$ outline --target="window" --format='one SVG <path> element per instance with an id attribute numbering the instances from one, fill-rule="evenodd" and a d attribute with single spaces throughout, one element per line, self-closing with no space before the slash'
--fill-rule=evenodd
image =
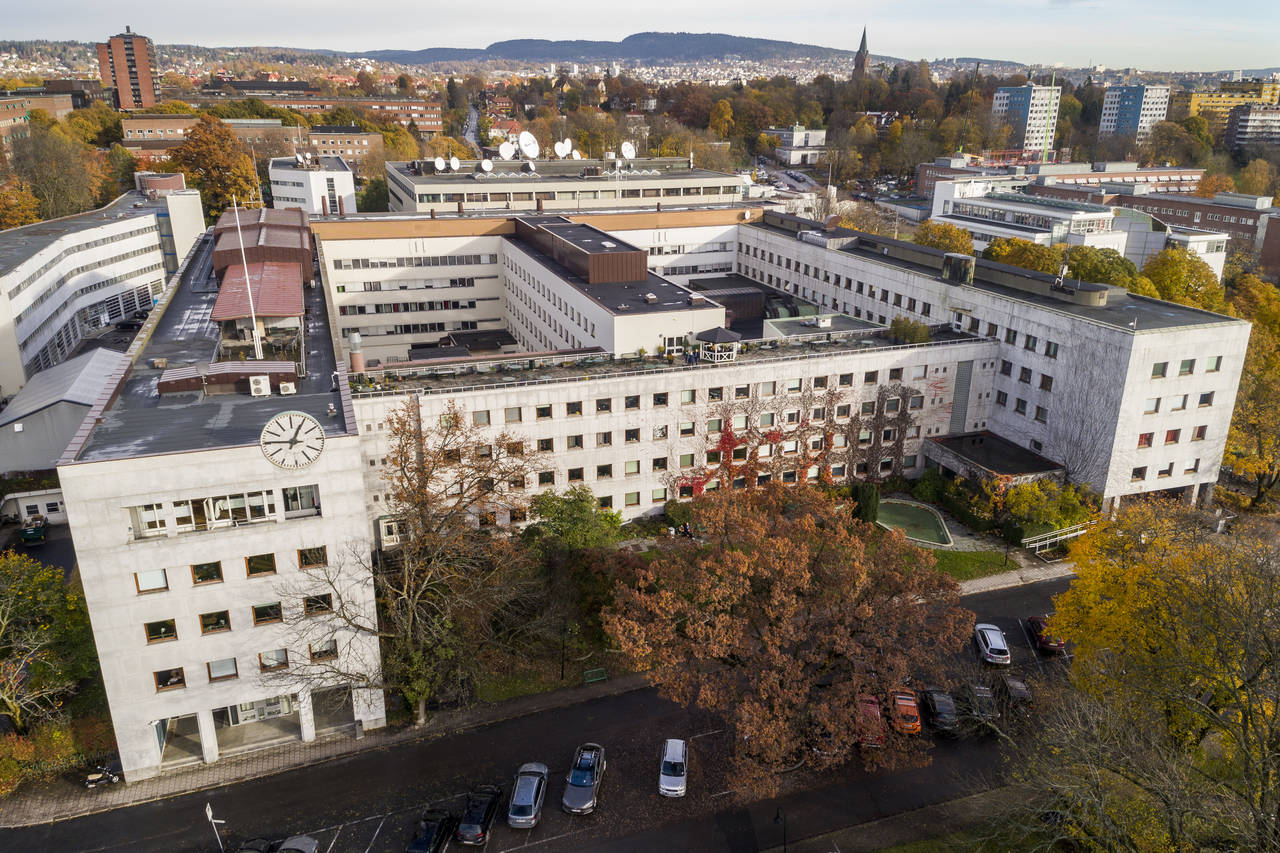
<path id="1" fill-rule="evenodd" d="M 567 476 L 569 482 L 580 482 L 584 481 L 584 468 L 580 467 L 568 469 Z"/>
<path id="2" fill-rule="evenodd" d="M 1198 407 L 1207 407 L 1213 405 L 1214 391 L 1201 393 L 1199 396 Z"/>
<path id="3" fill-rule="evenodd" d="M 882 442 L 889 443 L 895 441 L 897 437 L 897 429 L 893 428 L 887 428 L 882 431 Z"/>
<path id="4" fill-rule="evenodd" d="M 653 440 L 667 439 L 668 435 L 668 428 L 665 424 L 661 426 L 657 426 L 653 428 Z"/>
<path id="5" fill-rule="evenodd" d="M 326 593 L 314 595 L 305 596 L 303 600 L 303 606 L 304 614 L 308 616 L 333 612 L 332 594 Z"/>
<path id="6" fill-rule="evenodd" d="M 338 653 L 336 639 L 330 639 L 316 644 L 309 644 L 309 655 L 312 662 L 318 661 L 329 660 L 336 658 Z"/>
<path id="7" fill-rule="evenodd" d="M 1028 334 L 1024 337 L 1024 349 L 1032 352 L 1036 351 L 1038 344 L 1038 337 Z"/>
<path id="8" fill-rule="evenodd" d="M 488 410 L 479 410 L 472 413 L 473 426 L 490 426 L 490 414 Z"/>
<path id="9" fill-rule="evenodd" d="M 624 493 L 624 506 L 638 506 L 640 503 L 640 493 L 637 491 Z"/>
<path id="10" fill-rule="evenodd" d="M 1039 386 L 1040 390 L 1048 392 L 1053 390 L 1053 377 L 1046 374 L 1041 374 Z"/>
<path id="11" fill-rule="evenodd" d="M 734 395 L 735 399 L 745 399 L 750 397 L 750 385 L 741 385 L 739 386 L 735 386 L 734 391 Z"/>
<path id="12" fill-rule="evenodd" d="M 695 433 L 695 427 L 694 422 L 690 421 L 685 422 L 680 422 L 679 427 L 679 432 L 680 436 L 685 437 L 693 436 Z"/>
<path id="13" fill-rule="evenodd" d="M 537 440 L 537 448 L 539 452 L 554 452 L 554 438 L 542 438 Z"/>
<path id="14" fill-rule="evenodd" d="M 1011 328 L 1008 328 L 1005 333 L 1005 342 L 1011 345 L 1016 343 L 1017 337 L 1017 332 Z"/>
<path id="15" fill-rule="evenodd" d="M 631 428 L 626 430 L 625 429 L 624 438 L 627 443 L 640 442 L 640 432 L 639 428 Z"/>
<path id="16" fill-rule="evenodd" d="M 1012 376 L 1012 362 L 1006 360 L 1001 360 L 1000 374 L 1004 376 Z"/>
<path id="17" fill-rule="evenodd" d="M 708 451 L 706 455 L 706 460 L 708 465 L 719 464 L 722 459 L 722 455 L 720 451 Z"/>
<path id="18" fill-rule="evenodd" d="M 1047 423 L 1047 408 L 1037 405 L 1035 408 L 1034 420 L 1041 423 Z"/>
<path id="19" fill-rule="evenodd" d="M 1222 363 L 1222 356 L 1214 356 L 1207 359 L 1206 372 L 1211 373 L 1220 371 Z"/>
<path id="20" fill-rule="evenodd" d="M 167 523 L 163 513 L 163 504 L 147 504 L 129 508 L 131 524 L 135 538 L 144 538 L 165 535 Z"/>
<path id="21" fill-rule="evenodd" d="M 1195 458 L 1195 459 L 1187 462 L 1184 471 L 1185 474 L 1189 474 L 1198 472 L 1200 458 Z"/>
<path id="22" fill-rule="evenodd" d="M 254 555 L 245 558 L 246 571 L 248 576 L 252 577 L 276 573 L 275 556 L 273 552 L 268 554 Z"/>
<path id="23" fill-rule="evenodd" d="M 327 565 L 327 546 L 317 546 L 315 547 L 298 549 L 298 563 L 300 568 L 305 569 Z"/>
<path id="24" fill-rule="evenodd" d="M 839 374 L 838 381 L 838 385 L 841 387 L 850 387 L 853 383 L 853 374 L 849 373 Z"/>
<path id="25" fill-rule="evenodd" d="M 596 443 L 597 447 L 612 446 L 612 431 L 603 431 L 597 433 Z"/>
<path id="26" fill-rule="evenodd" d="M 1183 359 L 1180 363 L 1179 372 L 1179 376 L 1191 375 L 1194 371 L 1195 359 Z"/>
<path id="27" fill-rule="evenodd" d="M 538 420 L 548 419 L 552 418 L 552 405 L 540 405 L 535 407 L 535 415 Z"/>
<path id="28" fill-rule="evenodd" d="M 600 398 L 596 400 L 596 409 L 597 413 L 604 413 L 611 412 L 612 408 L 612 403 L 611 398 Z"/>
<path id="29" fill-rule="evenodd" d="M 639 395 L 629 395 L 624 397 L 624 408 L 627 410 L 635 410 L 640 408 L 640 399 Z"/>
<path id="30" fill-rule="evenodd" d="M 1027 367 L 1021 367 L 1018 381 L 1024 383 L 1030 383 L 1032 378 L 1033 373 L 1031 369 Z"/>
<path id="31" fill-rule="evenodd" d="M 836 407 L 836 418 L 848 418 L 851 414 L 851 404 L 841 404 Z"/>
<path id="32" fill-rule="evenodd" d="M 1148 448 L 1153 445 L 1154 436 L 1153 432 L 1139 434 L 1137 446 L 1139 449 Z"/>
<path id="33" fill-rule="evenodd" d="M 885 399 L 884 410 L 887 413 L 895 413 L 900 410 L 901 398 L 895 398 Z"/>
<path id="34" fill-rule="evenodd" d="M 1191 441 L 1201 441 L 1205 439 L 1207 434 L 1207 425 L 1198 425 L 1193 430 Z"/>
<path id="35" fill-rule="evenodd" d="M 694 463 L 694 454 L 690 453 L 679 455 L 679 463 L 680 467 L 685 468 L 693 467 Z"/>
<path id="36" fill-rule="evenodd" d="M 1044 352 L 1044 355 L 1055 360 L 1057 358 L 1059 346 L 1057 343 L 1050 341 L 1046 341 Z"/>
<path id="37" fill-rule="evenodd" d="M 149 644 L 173 640 L 177 638 L 175 620 L 170 619 L 160 621 L 145 623 L 144 628 L 147 643 Z"/>
<path id="38" fill-rule="evenodd" d="M 283 490 L 284 511 L 286 518 L 291 518 L 321 514 L 321 509 L 318 485 L 307 485 L 298 487 L 288 487 Z M 274 506 L 268 508 L 270 513 L 274 515 Z"/>
<path id="39" fill-rule="evenodd" d="M 668 405 L 668 395 L 665 391 L 661 393 L 655 393 L 653 396 L 653 407 L 664 407 Z"/>
<path id="40" fill-rule="evenodd" d="M 185 687 L 185 677 L 183 668 L 168 669 L 154 672 L 153 675 L 155 681 L 157 692 Z"/>
<path id="41" fill-rule="evenodd" d="M 1158 478 L 1164 478 L 1172 476 L 1174 466 L 1174 462 L 1169 462 L 1167 465 L 1159 469 L 1157 474 Z"/>
<path id="42" fill-rule="evenodd" d="M 878 371 L 868 371 L 864 373 L 864 384 L 875 384 L 878 379 Z"/>
<path id="43" fill-rule="evenodd" d="M 570 435 L 566 437 L 566 444 L 569 449 L 581 449 L 583 446 L 583 436 L 579 434 L 580 435 Z"/>
<path id="44" fill-rule="evenodd" d="M 776 381 L 768 381 L 759 383 L 759 393 L 761 397 L 770 396 L 774 396 L 777 392 L 777 385 Z"/>
<path id="45" fill-rule="evenodd" d="M 231 629 L 228 610 L 219 611 L 202 614 L 199 617 L 199 621 L 202 635 L 228 631 Z"/>
<path id="46" fill-rule="evenodd" d="M 282 621 L 282 611 L 280 601 L 275 603 L 256 605 L 252 607 L 253 625 L 260 625 L 278 622 Z"/>
<path id="47" fill-rule="evenodd" d="M 1144 414 L 1149 414 L 1158 413 L 1160 408 L 1160 398 L 1148 398 L 1144 404 Z"/>
<path id="48" fill-rule="evenodd" d="M 657 487 L 652 490 L 651 496 L 653 503 L 661 503 L 667 501 L 667 489 L 664 487 Z"/>
<path id="49" fill-rule="evenodd" d="M 214 682 L 234 679 L 238 677 L 238 671 L 235 657 L 208 662 L 207 664 L 208 678 L 210 682 Z"/>
<path id="50" fill-rule="evenodd" d="M 287 668 L 288 664 L 288 654 L 287 649 L 282 648 L 265 652 L 259 653 L 259 662 L 261 671 L 271 671 Z"/>
<path id="51" fill-rule="evenodd" d="M 602 465 L 598 465 L 596 469 L 596 479 L 608 479 L 612 478 L 612 464 L 604 464 Z"/>
<path id="52" fill-rule="evenodd" d="M 566 403 L 566 416 L 578 416 L 582 415 L 582 402 L 580 401 Z"/>
<path id="53" fill-rule="evenodd" d="M 995 401 L 998 406 L 1007 406 L 1007 392 L 1003 391 L 997 391 Z"/>
<path id="54" fill-rule="evenodd" d="M 196 564 L 191 566 L 192 577 L 194 585 L 221 582 L 223 578 L 220 561 L 207 563 Z"/>
<path id="55" fill-rule="evenodd" d="M 692 404 L 696 402 L 696 391 L 692 389 L 688 389 L 680 391 L 680 401 L 682 405 Z"/>
<path id="56" fill-rule="evenodd" d="M 1176 395 L 1171 398 L 1171 406 L 1170 411 L 1181 411 L 1186 409 L 1189 395 L 1185 394 L 1181 395 Z"/>
<path id="57" fill-rule="evenodd" d="M 706 429 L 708 434 L 711 434 L 721 432 L 723 428 L 723 420 L 719 418 L 714 418 L 707 421 Z"/>
<path id="58" fill-rule="evenodd" d="M 543 486 L 554 485 L 555 481 L 555 471 L 543 471 L 538 473 L 538 485 Z"/>
<path id="59" fill-rule="evenodd" d="M 876 405 L 875 401 L 864 401 L 860 406 L 860 414 L 866 416 L 871 416 L 875 415 Z"/>
<path id="60" fill-rule="evenodd" d="M 640 471 L 640 464 L 639 460 L 624 461 L 624 475 L 630 476 L 633 475 L 638 475 Z"/>
<path id="61" fill-rule="evenodd" d="M 1147 466 L 1140 466 L 1132 469 L 1131 474 L 1131 482 L 1133 482 L 1145 480 L 1147 472 Z"/>
<path id="62" fill-rule="evenodd" d="M 1018 397 L 1015 401 L 1015 412 L 1019 414 L 1025 415 L 1027 411 L 1027 400 Z"/>
<path id="63" fill-rule="evenodd" d="M 139 593 L 166 591 L 168 587 L 166 570 L 158 569 L 135 573 L 135 584 Z"/>
<path id="64" fill-rule="evenodd" d="M 601 496 L 603 497 L 598 497 L 597 502 L 598 507 L 602 509 L 611 509 L 613 505 L 613 500 L 612 496 Z"/>
<path id="65" fill-rule="evenodd" d="M 668 458 L 664 456 L 662 457 L 654 457 L 652 460 L 652 471 L 663 471 L 667 470 L 668 464 Z"/>
<path id="66" fill-rule="evenodd" d="M 1171 429 L 1166 431 L 1165 441 L 1164 442 L 1166 445 L 1179 443 L 1181 430 L 1179 429 Z"/>

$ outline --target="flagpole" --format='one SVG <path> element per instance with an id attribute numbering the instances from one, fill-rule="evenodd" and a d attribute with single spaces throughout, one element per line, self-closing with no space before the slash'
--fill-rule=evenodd
<path id="1" fill-rule="evenodd" d="M 255 359 L 259 361 L 263 360 L 261 341 L 256 321 L 256 312 L 254 306 L 250 276 L 250 272 L 248 268 L 238 213 L 237 198 L 233 194 L 233 212 L 243 269 L 251 316 L 252 331 L 251 331 L 254 348 Z"/>

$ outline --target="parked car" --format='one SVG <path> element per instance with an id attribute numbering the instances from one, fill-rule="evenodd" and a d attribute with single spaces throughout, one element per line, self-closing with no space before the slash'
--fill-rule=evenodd
<path id="1" fill-rule="evenodd" d="M 250 840 L 240 846 L 238 853 L 316 853 L 319 847 L 319 842 L 311 837 L 299 835 L 290 837 L 282 841 L 269 841 L 259 838 Z"/>
<path id="2" fill-rule="evenodd" d="M 1028 716 L 1034 708 L 1033 695 L 1030 689 L 1022 679 L 1012 674 L 1004 674 L 993 683 L 995 693 L 1000 702 L 1001 706 L 1015 713 Z"/>
<path id="3" fill-rule="evenodd" d="M 533 762 L 522 765 L 518 770 L 512 790 L 508 812 L 508 823 L 510 827 L 531 829 L 537 825 L 540 819 L 548 780 L 548 768 L 542 763 Z"/>
<path id="4" fill-rule="evenodd" d="M 462 815 L 454 834 L 454 839 L 462 845 L 480 846 L 486 844 L 489 838 L 489 831 L 498 809 L 502 796 L 502 788 L 494 785 L 477 785 L 468 793 Z"/>
<path id="5" fill-rule="evenodd" d="M 660 767 L 659 792 L 662 796 L 675 797 L 682 797 L 686 794 L 687 782 L 687 742 L 680 739 L 668 739 L 664 742 Z"/>
<path id="6" fill-rule="evenodd" d="M 605 753 L 603 747 L 594 743 L 580 745 L 576 750 L 570 772 L 566 778 L 567 786 L 562 798 L 562 809 L 571 814 L 590 814 L 595 808 L 598 801 L 599 788 L 606 765 Z"/>
<path id="7" fill-rule="evenodd" d="M 143 324 L 142 320 L 133 317 L 116 320 L 114 325 L 117 330 L 124 331 L 135 331 L 141 329 Z"/>
<path id="8" fill-rule="evenodd" d="M 901 734 L 918 734 L 921 730 L 920 714 L 917 697 L 914 691 L 906 688 L 899 688 L 889 693 L 890 711 L 890 720 L 894 729 Z"/>
<path id="9" fill-rule="evenodd" d="M 921 707 L 931 729 L 942 734 L 953 734 L 957 731 L 959 724 L 956 706 L 951 694 L 939 687 L 928 687 L 921 694 Z"/>
<path id="10" fill-rule="evenodd" d="M 446 848 L 458 825 L 458 818 L 445 810 L 430 809 L 423 812 L 418 824 L 417 832 L 406 848 L 406 853 L 442 853 Z"/>
<path id="11" fill-rule="evenodd" d="M 42 515 L 37 514 L 30 517 L 25 520 L 19 534 L 19 540 L 23 546 L 31 546 L 41 544 L 47 540 L 48 528 L 47 519 Z"/>
<path id="12" fill-rule="evenodd" d="M 865 729 L 860 739 L 860 745 L 865 748 L 878 748 L 884 746 L 885 736 L 879 701 L 873 694 L 861 694 L 856 697 L 856 702 L 863 719 Z"/>
<path id="13" fill-rule="evenodd" d="M 1001 717 L 991 688 L 980 684 L 970 683 L 963 686 L 956 696 L 957 709 L 960 716 L 970 721 L 985 724 L 993 723 Z"/>
<path id="14" fill-rule="evenodd" d="M 987 663 L 999 665 L 1007 665 L 1011 663 L 1011 657 L 1004 634 L 997 626 L 987 623 L 979 623 L 975 626 L 974 633 L 975 644 L 980 659 Z"/>
<path id="15" fill-rule="evenodd" d="M 1035 645 L 1038 650 L 1049 653 L 1065 653 L 1066 649 L 1065 639 L 1049 633 L 1047 626 L 1048 616 L 1033 616 L 1026 619 L 1026 623 Z"/>

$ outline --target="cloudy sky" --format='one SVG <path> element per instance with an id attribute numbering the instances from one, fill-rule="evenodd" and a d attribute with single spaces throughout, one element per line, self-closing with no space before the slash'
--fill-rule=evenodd
<path id="1" fill-rule="evenodd" d="M 4 12 L 0 38 L 40 38 L 97 41 L 129 26 L 161 43 L 194 43 L 208 46 L 271 45 L 360 51 L 383 48 L 480 47 L 509 38 L 584 39 L 616 40 L 638 31 L 722 32 L 855 49 L 864 23 L 868 26 L 871 52 L 911 59 L 974 56 L 1044 64 L 1131 66 L 1154 70 L 1212 70 L 1280 66 L 1280 1 L 1242 0 L 1213 4 L 1195 0 L 979 0 L 943 3 L 938 0 L 880 0 L 876 2 L 713 0 L 677 3 L 634 0 L 544 0 L 540 2 L 441 3 L 374 0 L 330 6 L 310 0 L 221 0 L 217 3 L 146 4 L 133 12 L 95 0 L 56 0 L 52 4 L 12 3 Z"/>

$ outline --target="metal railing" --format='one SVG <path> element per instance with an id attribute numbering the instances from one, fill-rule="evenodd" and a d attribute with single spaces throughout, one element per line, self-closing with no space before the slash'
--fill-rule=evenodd
<path id="1" fill-rule="evenodd" d="M 1026 538 L 1021 541 L 1021 546 L 1037 554 L 1052 546 L 1084 534 L 1091 527 L 1096 524 L 1096 520 L 1091 520 L 1076 525 Z"/>

